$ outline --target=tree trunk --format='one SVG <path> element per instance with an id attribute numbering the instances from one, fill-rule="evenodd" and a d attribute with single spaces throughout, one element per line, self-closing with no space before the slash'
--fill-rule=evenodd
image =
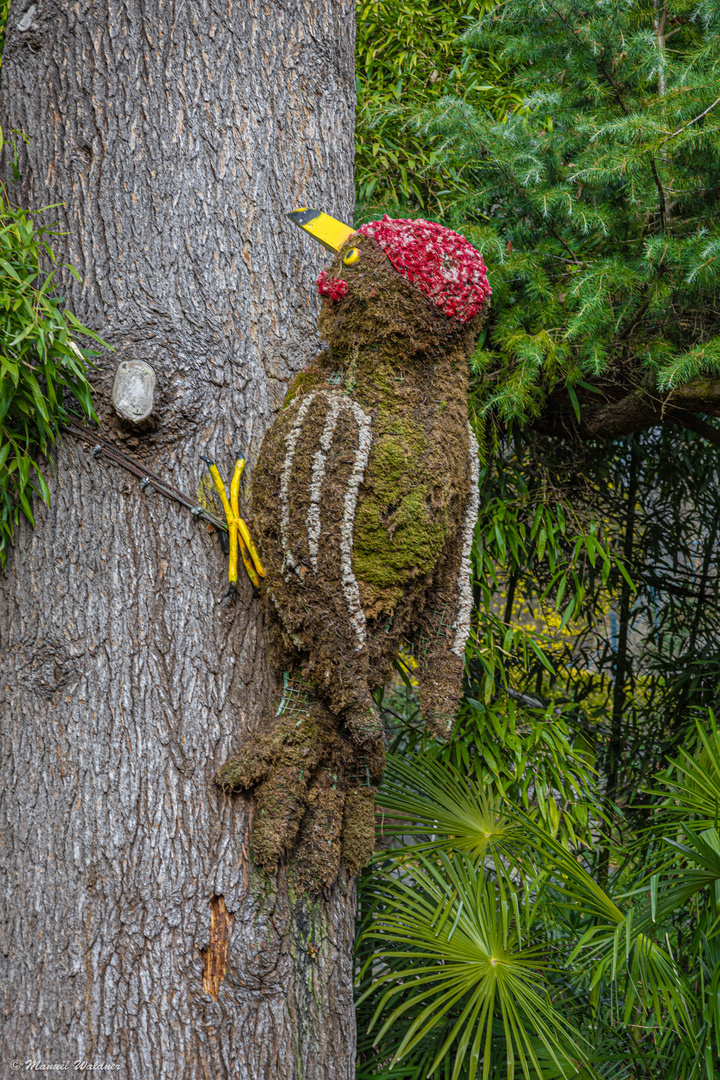
<path id="1" fill-rule="evenodd" d="M 346 878 L 315 902 L 294 899 L 281 872 L 277 885 L 252 869 L 246 852 L 251 803 L 219 794 L 211 777 L 260 716 L 272 686 L 259 607 L 246 578 L 227 596 L 227 560 L 205 526 L 159 494 L 143 494 L 137 480 L 66 436 L 59 449 L 49 511 L 38 509 L 38 530 L 21 527 L 0 595 L 3 790 L 0 825 L 3 884 L 0 962 L 4 1004 L 2 1061 L 58 1063 L 89 1060 L 128 1078 L 350 1078 L 355 1068 L 351 965 L 355 893 Z M 11 8 L 0 90 L 0 119 L 4 132 L 22 130 L 19 184 L 8 183 L 11 198 L 29 207 L 62 204 L 44 215 L 68 231 L 57 247 L 80 273 L 81 284 L 62 276 L 70 307 L 117 350 L 100 353 L 95 381 L 102 434 L 195 498 L 207 454 L 227 480 L 237 455 L 253 456 L 292 375 L 316 353 L 314 282 L 324 258 L 283 215 L 295 205 L 316 205 L 345 220 L 351 220 L 354 95 L 352 0 L 200 2 L 16 0 Z M 110 403 L 116 365 L 137 359 L 156 372 L 155 413 L 140 426 L 121 420 Z"/>

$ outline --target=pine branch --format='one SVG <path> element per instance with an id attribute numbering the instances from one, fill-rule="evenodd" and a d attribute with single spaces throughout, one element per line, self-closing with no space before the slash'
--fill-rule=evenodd
<path id="1" fill-rule="evenodd" d="M 646 286 L 646 294 L 645 298 L 641 303 L 632 321 L 618 336 L 618 341 L 624 341 L 629 339 L 635 331 L 637 327 L 640 323 L 652 300 L 654 293 L 651 291 L 649 286 Z"/>
<path id="2" fill-rule="evenodd" d="M 557 17 L 566 29 L 596 63 L 603 77 L 615 92 L 618 104 L 625 115 L 629 115 L 629 111 L 626 106 L 623 100 L 622 94 L 618 85 L 607 70 L 602 62 L 587 46 L 580 36 L 580 31 L 570 26 L 567 20 L 559 10 L 548 0 L 546 0 L 547 6 Z"/>
<path id="3" fill-rule="evenodd" d="M 660 55 L 660 61 L 658 79 L 658 91 L 660 96 L 664 96 L 666 89 L 665 60 L 665 32 L 668 12 L 666 0 L 663 4 L 662 14 L 659 20 L 657 15 L 659 3 L 658 0 L 653 0 L 654 15 L 653 20 L 658 51 Z"/>
<path id="4" fill-rule="evenodd" d="M 665 230 L 668 216 L 668 200 L 660 178 L 655 158 L 652 154 L 650 160 L 654 180 L 658 191 L 660 202 L 660 216 L 662 229 Z"/>
<path id="5" fill-rule="evenodd" d="M 563 24 L 583 47 L 596 63 L 601 75 L 614 91 L 619 107 L 625 116 L 631 116 L 630 111 L 625 103 L 621 89 L 608 70 L 602 59 L 595 57 L 591 50 L 587 47 L 580 37 L 580 31 L 568 26 L 567 22 L 562 13 L 548 1 L 547 6 L 554 12 Z M 660 213 L 662 229 L 666 228 L 668 201 L 659 174 L 654 156 L 651 155 L 651 168 L 654 180 L 657 188 L 660 201 Z M 666 10 L 663 16 L 663 21 L 666 16 Z"/>
<path id="6" fill-rule="evenodd" d="M 570 257 L 577 266 L 583 265 L 561 235 L 556 231 L 552 224 L 548 221 L 547 226 L 554 237 L 558 240 L 568 253 Z"/>
<path id="7" fill-rule="evenodd" d="M 720 24 L 687 27 L 667 49 L 667 39 L 675 30 L 667 0 L 655 0 L 643 10 L 616 0 L 588 9 L 579 2 L 508 0 L 503 11 L 479 27 L 473 47 L 493 49 L 512 63 L 517 92 L 525 92 L 525 111 L 497 118 L 464 102 L 443 101 L 432 132 L 465 168 L 468 196 L 457 208 L 465 221 L 474 221 L 473 238 L 483 250 L 494 292 L 492 324 L 474 366 L 481 379 L 482 408 L 565 437 L 616 436 L 670 421 L 672 410 L 720 416 L 720 387 L 699 372 L 720 372 L 720 193 L 720 144 L 700 124 L 720 102 L 707 100 L 720 46 Z M 583 416 L 579 425 L 564 385 L 576 386 L 579 375 L 608 395 L 591 400 L 577 389 Z M 666 119 L 671 107 L 683 109 L 677 124 Z M 678 141 L 694 123 L 697 136 Z M 656 385 L 646 386 L 649 372 L 656 372 Z M 664 71 L 658 91 L 658 59 Z"/>
<path id="8" fill-rule="evenodd" d="M 701 113 L 683 125 L 674 132 L 661 141 L 658 148 L 673 139 L 695 123 L 702 119 L 720 103 L 720 96 L 716 100 Z"/>

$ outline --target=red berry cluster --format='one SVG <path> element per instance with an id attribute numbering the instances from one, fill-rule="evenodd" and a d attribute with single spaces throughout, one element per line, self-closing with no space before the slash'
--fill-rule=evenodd
<path id="1" fill-rule="evenodd" d="M 347 292 L 348 287 L 347 282 L 342 279 L 327 277 L 327 273 L 324 269 L 320 274 L 317 280 L 317 284 L 318 292 L 323 296 L 331 300 L 335 301 L 343 299 Z"/>
<path id="2" fill-rule="evenodd" d="M 491 293 L 484 262 L 478 251 L 461 235 L 441 225 L 424 220 L 390 219 L 386 214 L 381 221 L 367 223 L 359 228 L 358 232 L 377 241 L 397 271 L 423 291 L 434 305 L 441 308 L 445 314 L 464 322 L 475 317 Z"/>

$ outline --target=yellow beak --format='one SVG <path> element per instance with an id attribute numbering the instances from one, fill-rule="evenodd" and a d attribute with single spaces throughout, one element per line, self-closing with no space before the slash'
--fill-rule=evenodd
<path id="1" fill-rule="evenodd" d="M 335 253 L 356 230 L 317 210 L 306 208 L 299 208 L 289 213 L 288 217 L 296 224 L 313 237 L 328 250 Z"/>

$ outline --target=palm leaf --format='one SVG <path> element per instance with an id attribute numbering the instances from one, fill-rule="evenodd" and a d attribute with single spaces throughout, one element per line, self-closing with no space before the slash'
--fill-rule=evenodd
<path id="1" fill-rule="evenodd" d="M 489 800 L 468 777 L 464 777 L 451 763 L 441 763 L 429 754 L 415 755 L 410 762 L 397 755 L 390 755 L 381 795 L 382 815 L 382 831 L 390 835 L 431 836 L 428 846 L 447 846 L 448 838 L 452 838 L 452 850 L 468 851 L 475 859 L 483 857 L 489 848 L 501 847 L 519 839 L 517 832 L 509 822 L 503 810 L 501 800 Z"/>
<path id="2" fill-rule="evenodd" d="M 575 1077 L 580 1067 L 589 1068 L 588 1049 L 580 1035 L 550 1003 L 544 972 L 549 966 L 538 944 L 521 946 L 521 935 L 534 933 L 533 906 L 526 907 L 522 928 L 497 885 L 467 852 L 415 851 L 411 861 L 401 861 L 382 873 L 375 886 L 385 897 L 384 907 L 377 906 L 363 937 L 373 943 L 373 963 L 382 962 L 388 968 L 361 997 L 359 1003 L 374 994 L 378 997 L 370 1029 L 380 1025 L 375 1041 L 380 1041 L 392 1027 L 412 1013 L 412 1022 L 402 1024 L 402 1037 L 392 1059 L 399 1062 L 434 1031 L 444 1027 L 444 1037 L 428 1070 L 431 1075 L 456 1047 L 450 1080 L 456 1080 L 464 1066 L 469 1080 L 490 1075 L 495 1020 L 503 1036 L 508 1080 L 519 1070 L 524 1077 L 544 1075 L 536 1050 L 541 1046 L 561 1077 Z M 454 1007 L 457 1015 L 448 1031 L 445 1017 Z"/>

